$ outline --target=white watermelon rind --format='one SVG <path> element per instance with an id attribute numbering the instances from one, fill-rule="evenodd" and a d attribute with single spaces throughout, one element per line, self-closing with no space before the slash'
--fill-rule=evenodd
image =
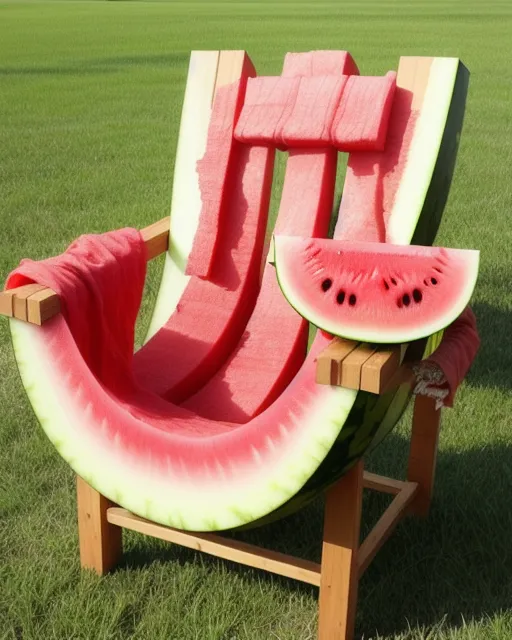
<path id="1" fill-rule="evenodd" d="M 204 155 L 206 148 L 209 124 L 219 55 L 219 51 L 192 51 L 191 53 L 180 126 L 173 181 L 170 222 L 169 249 L 165 256 L 164 268 L 156 301 L 146 337 L 144 342 L 148 342 L 164 325 L 175 310 L 182 295 L 190 279 L 185 273 L 186 266 L 198 227 L 202 206 L 197 163 Z"/>
<path id="2" fill-rule="evenodd" d="M 159 523 L 185 530 L 202 531 L 220 530 L 239 527 L 258 519 L 277 509 L 296 494 L 319 467 L 343 428 L 356 398 L 356 391 L 326 385 L 316 391 L 304 416 L 298 421 L 285 410 L 289 404 L 282 396 L 277 402 L 283 405 L 282 426 L 289 439 L 269 464 L 266 458 L 273 451 L 252 451 L 252 464 L 244 467 L 243 472 L 234 473 L 217 467 L 214 460 L 204 459 L 212 471 L 207 483 L 199 483 L 191 477 L 189 482 L 178 481 L 173 475 L 172 466 L 177 462 L 170 458 L 169 475 L 152 472 L 151 449 L 138 451 L 136 461 L 130 463 L 122 445 L 123 433 L 118 433 L 114 439 L 103 438 L 97 426 L 110 417 L 99 413 L 100 402 L 116 403 L 95 380 L 95 390 L 90 402 L 84 402 L 83 388 L 70 388 L 66 377 L 56 373 L 59 363 L 51 353 L 52 331 L 60 323 L 69 332 L 62 317 L 57 315 L 42 328 L 16 320 L 11 320 L 12 340 L 21 378 L 33 409 L 43 429 L 62 457 L 78 475 L 103 495 L 140 516 Z M 86 366 L 74 346 L 66 343 L 63 358 L 83 369 L 83 376 L 87 376 Z M 239 425 L 241 446 L 252 447 L 251 442 L 243 439 L 244 425 Z M 141 421 L 138 428 L 145 430 L 152 427 Z M 137 420 L 126 412 L 125 421 Z M 265 412 L 257 418 L 264 426 Z M 64 345 L 59 334 L 59 345 Z M 302 401 L 308 403 L 307 394 Z"/>

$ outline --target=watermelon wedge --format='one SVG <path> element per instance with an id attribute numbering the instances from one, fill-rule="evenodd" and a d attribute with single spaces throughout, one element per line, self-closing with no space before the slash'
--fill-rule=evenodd
<path id="1" fill-rule="evenodd" d="M 281 236 L 275 236 L 275 261 L 278 280 L 284 295 L 297 312 L 318 327 L 336 336 L 373 343 L 411 342 L 428 336 L 447 327 L 460 315 L 469 302 L 477 280 L 479 260 L 479 251 L 373 243 L 353 242 Z"/>

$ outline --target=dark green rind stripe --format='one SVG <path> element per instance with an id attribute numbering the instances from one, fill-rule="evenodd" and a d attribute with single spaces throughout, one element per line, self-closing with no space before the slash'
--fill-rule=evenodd
<path id="1" fill-rule="evenodd" d="M 447 200 L 454 172 L 463 123 L 469 80 L 469 70 L 459 61 L 452 97 L 438 155 L 427 192 L 421 214 L 410 244 L 428 246 L 433 244 L 437 234 Z"/>

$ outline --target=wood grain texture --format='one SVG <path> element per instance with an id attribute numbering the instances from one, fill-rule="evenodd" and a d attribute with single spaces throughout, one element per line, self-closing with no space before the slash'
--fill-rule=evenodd
<path id="1" fill-rule="evenodd" d="M 361 389 L 361 375 L 362 367 L 377 350 L 377 346 L 361 343 L 342 360 L 340 374 L 338 382 L 339 385 L 350 389 Z"/>
<path id="2" fill-rule="evenodd" d="M 385 386 L 396 373 L 401 363 L 401 355 L 402 351 L 399 345 L 386 349 L 380 349 L 373 354 L 362 366 L 361 373 L 360 386 L 361 390 L 367 391 L 376 394 L 380 394 Z"/>
<path id="3" fill-rule="evenodd" d="M 114 505 L 84 481 L 81 477 L 77 476 L 77 503 L 79 538 L 80 554 L 80 560 L 82 568 L 94 570 L 98 575 L 103 575 L 111 570 L 120 560 L 122 553 L 122 529 L 107 521 L 107 510 Z"/>
<path id="4" fill-rule="evenodd" d="M 328 491 L 326 498 L 319 601 L 319 623 L 318 636 L 319 640 L 352 640 L 354 632 L 358 585 L 358 574 L 357 557 L 359 545 L 363 482 L 363 462 L 359 461 L 341 480 Z"/>
<path id="5" fill-rule="evenodd" d="M 441 421 L 441 410 L 435 410 L 435 400 L 426 396 L 416 396 L 414 406 L 413 419 L 407 475 L 408 480 L 418 484 L 418 491 L 411 508 L 412 513 L 421 517 L 426 517 L 429 512 L 434 485 L 438 443 Z"/>
<path id="6" fill-rule="evenodd" d="M 228 560 L 312 584 L 318 586 L 320 582 L 320 564 L 262 548 L 246 543 L 207 533 L 191 533 L 157 524 L 141 518 L 124 509 L 116 507 L 108 509 L 107 518 L 110 523 L 183 546 Z"/>
<path id="7" fill-rule="evenodd" d="M 339 339 L 335 339 L 317 356 L 316 381 L 319 384 L 338 385 L 339 383 L 342 361 L 357 347 L 359 343 L 351 341 Z"/>

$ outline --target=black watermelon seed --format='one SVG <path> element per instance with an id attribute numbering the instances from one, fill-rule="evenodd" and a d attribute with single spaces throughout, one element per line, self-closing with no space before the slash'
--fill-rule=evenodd
<path id="1" fill-rule="evenodd" d="M 428 287 L 429 283 L 425 278 L 423 282 L 426 287 L 427 285 Z"/>
<path id="2" fill-rule="evenodd" d="M 418 289 L 414 289 L 413 292 L 413 298 L 416 303 L 420 303 L 422 300 L 422 294 L 420 290 Z"/>
<path id="3" fill-rule="evenodd" d="M 328 291 L 331 288 L 332 284 L 332 280 L 328 278 L 329 279 L 326 279 L 322 282 L 321 287 L 324 292 Z"/>
<path id="4" fill-rule="evenodd" d="M 395 278 L 391 278 L 391 280 L 392 284 L 396 286 L 397 284 L 397 282 Z"/>
<path id="5" fill-rule="evenodd" d="M 388 290 L 390 289 L 388 282 L 384 279 L 383 282 L 385 289 Z"/>
<path id="6" fill-rule="evenodd" d="M 405 306 L 408 306 L 410 303 L 411 302 L 410 297 L 408 294 L 404 294 L 402 297 L 402 301 Z"/>
<path id="7" fill-rule="evenodd" d="M 434 267 L 434 270 L 437 271 L 437 272 L 442 274 L 443 272 L 440 268 L 436 267 Z"/>
<path id="8" fill-rule="evenodd" d="M 349 304 L 350 306 L 354 306 L 356 303 L 357 299 L 355 294 L 351 294 L 349 298 Z"/>
<path id="9" fill-rule="evenodd" d="M 438 281 L 437 280 L 437 279 L 432 277 L 430 280 L 433 285 L 436 285 Z"/>
<path id="10" fill-rule="evenodd" d="M 338 304 L 343 304 L 343 303 L 345 299 L 345 292 L 341 290 L 342 291 L 339 291 L 337 295 L 336 300 Z"/>

